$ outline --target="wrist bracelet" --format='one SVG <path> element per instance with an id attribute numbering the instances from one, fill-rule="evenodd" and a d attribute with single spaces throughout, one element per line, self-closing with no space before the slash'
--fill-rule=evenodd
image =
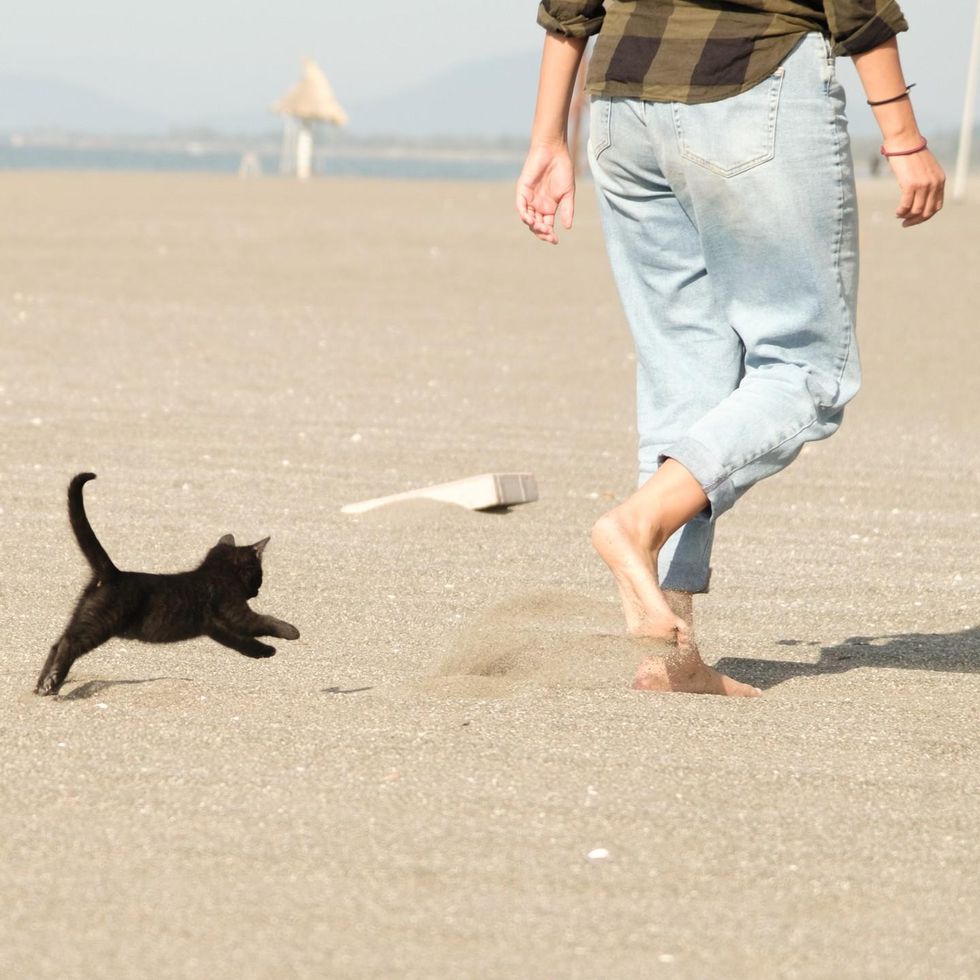
<path id="1" fill-rule="evenodd" d="M 910 83 L 902 94 L 887 99 L 875 101 L 867 100 L 867 104 L 872 107 L 875 107 L 884 105 L 899 101 L 908 97 L 911 88 L 915 86 L 916 83 Z"/>
<path id="2" fill-rule="evenodd" d="M 887 158 L 891 157 L 912 155 L 920 152 L 926 149 L 928 145 L 927 140 L 923 139 L 922 143 L 918 146 L 912 149 L 897 151 L 887 151 L 882 143 L 880 150 L 881 155 Z"/>

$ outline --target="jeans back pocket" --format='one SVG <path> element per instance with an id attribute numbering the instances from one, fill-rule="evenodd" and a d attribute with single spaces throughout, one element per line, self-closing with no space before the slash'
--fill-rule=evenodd
<path id="1" fill-rule="evenodd" d="M 673 103 L 673 122 L 680 152 L 684 158 L 722 177 L 733 177 L 772 159 L 775 153 L 776 119 L 784 70 L 781 66 L 770 77 L 747 91 L 715 102 L 692 104 Z"/>

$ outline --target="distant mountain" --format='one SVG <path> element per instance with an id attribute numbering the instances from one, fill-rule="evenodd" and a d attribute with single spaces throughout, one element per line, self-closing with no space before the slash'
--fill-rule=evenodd
<path id="1" fill-rule="evenodd" d="M 425 82 L 396 91 L 386 98 L 360 102 L 338 91 L 338 96 L 350 114 L 350 135 L 395 135 L 419 138 L 439 136 L 491 138 L 505 136 L 526 136 L 530 129 L 536 92 L 540 53 L 530 52 L 472 62 L 440 74 Z"/>
<path id="2" fill-rule="evenodd" d="M 350 137 L 398 136 L 413 139 L 444 136 L 489 139 L 504 136 L 526 136 L 530 128 L 537 80 L 538 53 L 531 52 L 468 63 L 392 93 L 388 96 L 359 102 L 351 93 L 338 90 L 338 97 L 350 115 Z M 176 127 L 205 126 L 223 132 L 257 132 L 277 129 L 279 123 L 267 108 L 248 105 L 210 113 L 206 104 L 193 105 L 167 116 L 127 103 L 126 99 L 107 96 L 81 85 L 49 79 L 0 73 L 0 132 L 52 129 L 78 133 L 162 133 Z"/>
<path id="3" fill-rule="evenodd" d="M 163 116 L 103 95 L 82 86 L 56 80 L 16 75 L 0 74 L 0 131 L 8 132 L 29 129 L 56 129 L 73 132 L 124 133 L 146 133 L 167 130 L 169 123 Z"/>
<path id="4" fill-rule="evenodd" d="M 525 139 L 531 127 L 540 53 L 531 51 L 469 62 L 377 98 L 358 100 L 347 79 L 334 78 L 338 98 L 350 115 L 350 124 L 341 139 L 391 137 L 422 141 L 434 137 L 492 140 L 503 137 Z M 184 104 L 170 96 L 172 104 L 154 99 L 165 110 L 148 110 L 128 101 L 125 93 L 110 96 L 79 84 L 43 78 L 0 73 L 0 133 L 49 129 L 88 134 L 164 134 L 176 129 L 202 128 L 225 134 L 252 134 L 276 132 L 281 123 L 270 110 L 275 94 L 236 94 L 241 103 L 212 108 L 205 99 Z M 841 74 L 851 96 L 851 130 L 856 136 L 877 135 L 874 118 L 864 105 L 855 73 L 847 59 L 840 59 Z M 916 106 L 932 137 L 957 125 L 960 102 L 956 99 L 939 106 L 927 100 L 928 91 Z"/>

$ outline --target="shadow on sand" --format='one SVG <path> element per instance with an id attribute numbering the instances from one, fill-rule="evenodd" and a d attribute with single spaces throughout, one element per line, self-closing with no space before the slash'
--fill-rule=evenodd
<path id="1" fill-rule="evenodd" d="M 718 670 L 765 689 L 795 678 L 840 673 L 864 667 L 932 670 L 953 673 L 980 674 L 980 626 L 954 633 L 944 634 L 917 633 L 851 637 L 836 646 L 823 647 L 816 662 L 777 661 L 745 658 L 724 658 L 712 665 Z M 778 642 L 784 646 L 818 646 L 818 642 L 787 639 Z"/>
<path id="2" fill-rule="evenodd" d="M 156 677 L 157 678 L 136 679 L 109 681 L 96 680 L 85 682 L 72 689 L 69 693 L 57 696 L 57 700 L 61 702 L 69 701 L 86 700 L 110 688 L 123 685 L 138 685 L 154 683 L 160 681 L 171 681 L 175 680 L 187 682 L 190 678 Z"/>

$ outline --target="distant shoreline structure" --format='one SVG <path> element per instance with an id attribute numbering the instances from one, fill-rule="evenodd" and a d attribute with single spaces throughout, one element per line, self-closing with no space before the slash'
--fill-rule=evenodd
<path id="1" fill-rule="evenodd" d="M 182 130 L 164 134 L 91 134 L 41 130 L 0 133 L 0 171 L 17 170 L 62 171 L 81 170 L 237 174 L 247 160 L 249 176 L 278 176 L 281 134 L 239 135 L 202 130 Z M 510 136 L 491 140 L 453 137 L 422 139 L 376 136 L 362 137 L 332 132 L 314 153 L 313 170 L 315 177 L 352 176 L 417 179 L 510 180 L 518 175 L 526 148 L 526 140 Z M 858 175 L 866 176 L 874 172 L 879 143 L 871 137 L 855 136 L 852 143 Z M 951 132 L 937 134 L 929 143 L 943 163 L 951 167 L 956 155 L 957 134 Z M 980 169 L 980 160 L 974 160 L 973 171 Z"/>
<path id="2" fill-rule="evenodd" d="M 0 133 L 0 170 L 85 170 L 238 173 L 243 160 L 257 162 L 260 176 L 278 176 L 281 136 L 275 132 L 259 135 L 230 135 L 190 129 L 167 134 L 127 135 L 86 134 L 51 131 Z M 518 174 L 526 147 L 523 141 L 513 138 L 482 140 L 452 138 L 424 140 L 379 137 L 361 138 L 332 133 L 314 153 L 313 166 L 315 176 L 345 175 L 442 179 L 508 179 Z"/>

